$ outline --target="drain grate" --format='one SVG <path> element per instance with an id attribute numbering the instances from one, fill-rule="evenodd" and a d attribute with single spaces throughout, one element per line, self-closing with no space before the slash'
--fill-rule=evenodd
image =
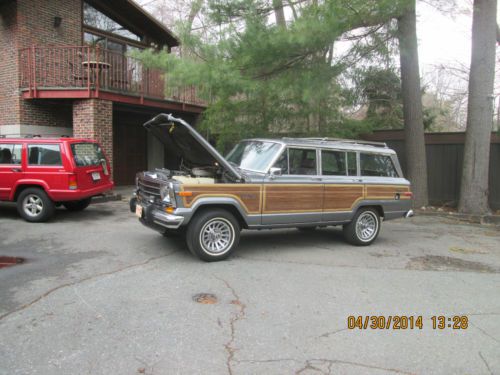
<path id="1" fill-rule="evenodd" d="M 24 261 L 24 259 L 19 257 L 1 256 L 0 257 L 0 268 L 8 267 L 11 266 L 19 264 L 22 264 Z"/>
<path id="2" fill-rule="evenodd" d="M 217 297 L 213 294 L 205 293 L 200 293 L 193 296 L 193 300 L 198 303 L 203 304 L 216 304 L 218 301 Z"/>

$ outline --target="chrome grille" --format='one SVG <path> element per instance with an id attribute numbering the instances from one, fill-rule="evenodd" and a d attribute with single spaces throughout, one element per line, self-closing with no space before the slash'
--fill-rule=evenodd
<path id="1" fill-rule="evenodd" d="M 144 179 L 143 177 L 140 177 L 138 181 L 138 185 L 139 193 L 144 196 L 158 198 L 160 197 L 160 183 Z"/>

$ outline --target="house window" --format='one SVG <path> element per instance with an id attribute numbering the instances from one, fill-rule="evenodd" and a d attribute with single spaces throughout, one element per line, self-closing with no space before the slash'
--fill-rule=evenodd
<path id="1" fill-rule="evenodd" d="M 136 41 L 142 41 L 142 37 L 134 33 L 125 27 L 104 14 L 86 2 L 83 2 L 83 21 L 84 25 L 123 37 Z"/>

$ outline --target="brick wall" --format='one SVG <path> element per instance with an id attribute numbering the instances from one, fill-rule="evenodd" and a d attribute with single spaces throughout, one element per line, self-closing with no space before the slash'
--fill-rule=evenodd
<path id="1" fill-rule="evenodd" d="M 17 79 L 18 75 L 18 66 L 16 36 L 17 22 L 16 24 L 17 1 L 0 2 L 0 125 L 14 125 L 19 123 L 19 102 L 18 83 Z"/>
<path id="2" fill-rule="evenodd" d="M 77 100 L 73 102 L 73 133 L 74 137 L 88 138 L 97 140 L 101 145 L 105 152 L 111 165 L 111 171 L 113 171 L 113 103 L 109 101 L 97 99 L 87 99 L 85 100 Z"/>
<path id="3" fill-rule="evenodd" d="M 71 108 L 56 102 L 51 103 L 23 100 L 20 96 L 19 84 L 20 74 L 18 54 L 19 49 L 35 46 L 64 45 L 82 45 L 82 0 L 11 0 L 6 2 L 1 2 L 0 9 L 0 125 L 34 125 L 64 127 L 71 127 Z M 60 27 L 54 27 L 54 20 L 56 16 L 61 17 L 62 21 Z"/>
<path id="4" fill-rule="evenodd" d="M 17 18 L 18 22 L 17 44 L 19 49 L 32 46 L 65 45 L 82 45 L 82 0 L 18 0 Z M 57 104 L 41 103 L 20 99 L 20 124 L 65 127 L 71 127 L 71 110 Z M 60 27 L 54 27 L 54 20 L 56 16 L 61 17 L 62 21 Z"/>
<path id="5" fill-rule="evenodd" d="M 29 47 L 33 45 L 82 45 L 82 0 L 17 0 L 18 6 L 18 48 L 22 48 Z M 62 17 L 62 21 L 59 27 L 54 27 L 54 16 Z"/>

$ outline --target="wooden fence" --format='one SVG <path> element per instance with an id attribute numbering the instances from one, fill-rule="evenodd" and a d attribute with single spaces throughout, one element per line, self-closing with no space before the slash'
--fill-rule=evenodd
<path id="1" fill-rule="evenodd" d="M 456 206 L 459 198 L 465 137 L 465 133 L 460 132 L 454 133 L 427 133 L 425 137 L 427 157 L 429 199 L 431 205 L 439 206 L 443 205 Z M 489 180 L 489 202 L 492 209 L 500 210 L 500 136 L 496 133 L 492 133 L 491 138 Z M 406 163 L 404 135 L 402 130 L 383 130 L 361 137 L 366 140 L 385 142 L 397 152 L 403 170 L 406 174 Z"/>

